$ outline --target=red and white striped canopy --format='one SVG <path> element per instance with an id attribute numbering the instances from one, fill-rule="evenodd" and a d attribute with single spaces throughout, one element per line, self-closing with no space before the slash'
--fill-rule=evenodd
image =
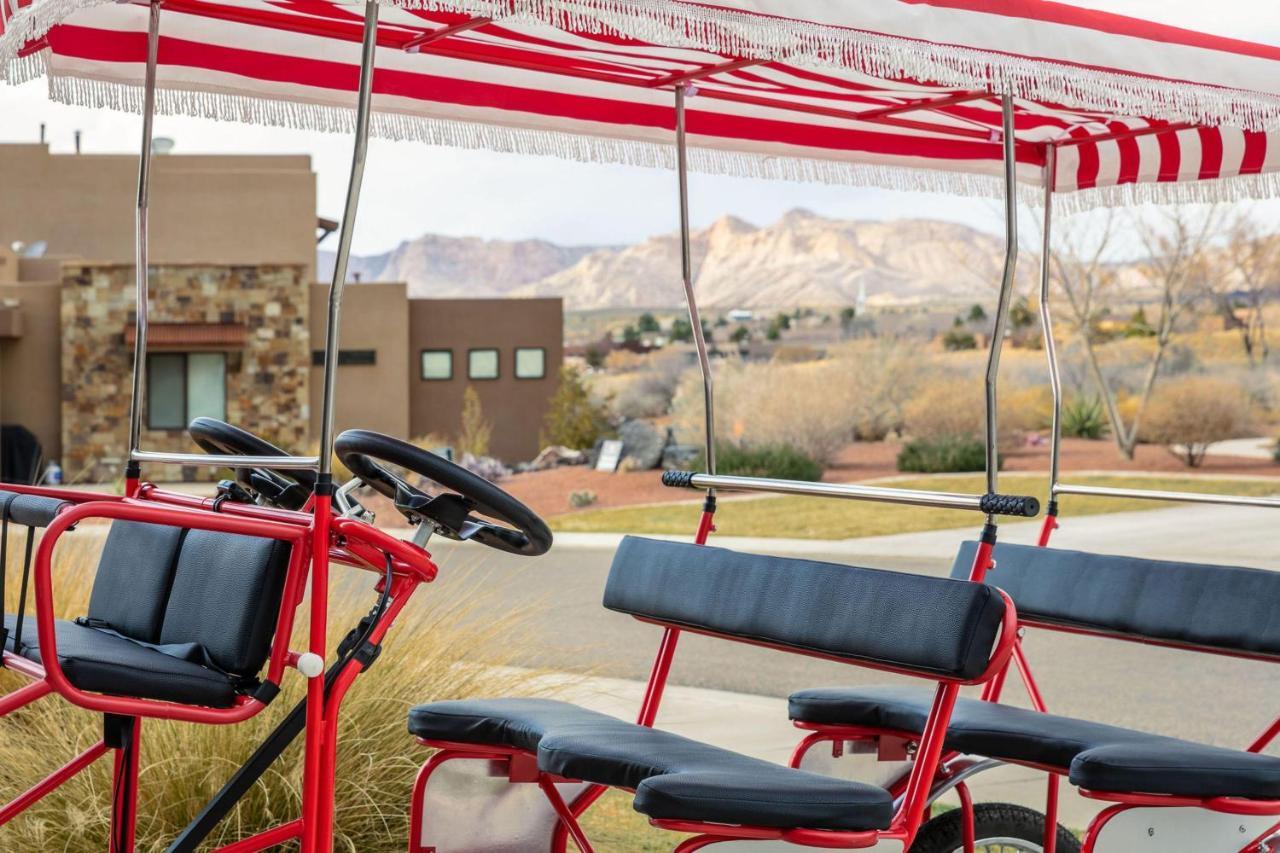
<path id="1" fill-rule="evenodd" d="M 688 115 L 692 167 L 702 171 L 960 192 L 995 193 L 1001 173 L 999 92 L 1015 96 L 1018 174 L 1024 185 L 1043 186 L 1047 146 L 1058 149 L 1054 191 L 1072 195 L 1078 204 L 1227 199 L 1280 195 L 1280 47 L 1225 38 L 1043 0 L 720 0 L 712 4 L 666 0 L 383 0 L 374 86 L 374 134 L 436 143 L 612 162 L 664 165 L 671 163 L 674 86 L 693 86 Z M 163 0 L 159 72 L 159 111 L 306 128 L 349 130 L 364 6 L 335 0 Z M 0 74 L 17 83 L 47 72 L 54 99 L 84 105 L 139 109 L 145 49 L 147 6 L 103 0 L 0 0 Z"/>

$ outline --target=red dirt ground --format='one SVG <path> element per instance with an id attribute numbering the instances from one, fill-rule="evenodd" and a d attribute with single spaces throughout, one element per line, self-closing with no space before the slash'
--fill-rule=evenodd
<path id="1" fill-rule="evenodd" d="M 541 515 L 554 515 L 570 512 L 569 496 L 573 491 L 590 490 L 598 497 L 591 509 L 650 503 L 685 501 L 694 499 L 688 491 L 663 487 L 655 471 L 608 473 L 589 470 L 583 466 L 569 466 L 547 471 L 516 474 L 500 485 Z M 1191 470 L 1161 447 L 1140 446 L 1134 462 L 1123 459 L 1110 441 L 1067 439 L 1063 442 L 1062 467 L 1064 471 L 1091 471 L 1152 472 L 1184 474 Z M 854 482 L 899 475 L 895 462 L 900 445 L 892 442 L 852 444 L 840 453 L 823 478 L 830 482 Z M 1195 473 L 1229 475 L 1280 476 L 1280 466 L 1270 460 L 1210 455 Z M 1043 444 L 1004 454 L 1004 471 L 1048 471 L 1048 446 Z"/>

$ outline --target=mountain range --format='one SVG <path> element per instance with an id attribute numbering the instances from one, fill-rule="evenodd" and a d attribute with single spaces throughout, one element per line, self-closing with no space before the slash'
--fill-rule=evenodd
<path id="1" fill-rule="evenodd" d="M 1000 237 L 964 225 L 934 220 L 852 221 L 827 218 L 805 210 L 793 210 L 768 226 L 758 226 L 728 215 L 692 233 L 696 290 L 701 304 L 726 309 L 841 305 L 856 302 L 862 292 L 870 304 L 896 304 L 990 296 L 998 283 L 1003 246 Z M 679 235 L 666 233 L 629 246 L 563 246 L 543 240 L 504 241 L 427 235 L 404 242 L 386 254 L 351 258 L 350 274 L 363 281 L 404 281 L 413 297 L 512 297 L 561 296 L 569 310 L 673 307 L 682 304 Z M 332 275 L 333 253 L 321 252 L 317 264 L 322 280 Z"/>

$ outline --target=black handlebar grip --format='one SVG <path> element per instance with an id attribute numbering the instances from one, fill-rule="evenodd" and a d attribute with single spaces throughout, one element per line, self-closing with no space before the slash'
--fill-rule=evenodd
<path id="1" fill-rule="evenodd" d="M 695 472 L 676 470 L 668 470 L 663 472 L 662 477 L 662 485 L 675 488 L 692 488 L 692 482 Z"/>
<path id="2" fill-rule="evenodd" d="M 1038 498 L 1031 496 L 988 494 L 982 497 L 980 507 L 982 511 L 989 514 L 1033 518 L 1040 514 L 1040 502 Z"/>

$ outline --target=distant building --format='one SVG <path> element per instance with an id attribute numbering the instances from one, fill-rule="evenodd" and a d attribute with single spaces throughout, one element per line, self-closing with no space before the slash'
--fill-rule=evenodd
<path id="1" fill-rule="evenodd" d="M 294 451 L 304 451 L 318 433 L 327 285 L 313 284 L 316 240 L 315 179 L 307 156 L 156 156 L 151 208 L 152 256 L 148 373 L 143 445 L 151 449 L 191 450 L 184 425 L 197 414 L 223 418 Z M 44 145 L 6 145 L 0 163 L 0 354 L 0 424 L 19 424 L 37 436 L 47 458 L 60 460 L 68 479 L 105 480 L 120 476 L 126 446 L 134 328 L 133 213 L 136 162 L 132 157 L 51 154 Z M 336 419 L 339 429 L 360 426 L 406 438 L 425 433 L 456 435 L 465 385 L 474 384 L 493 428 L 492 453 L 511 462 L 532 457 L 563 353 L 561 300 L 421 300 L 408 298 L 404 284 L 349 284 L 344 302 Z"/>
<path id="2" fill-rule="evenodd" d="M 747 309 L 732 309 L 727 314 L 727 319 L 731 322 L 736 322 L 740 323 L 751 322 L 754 318 L 754 312 Z"/>

